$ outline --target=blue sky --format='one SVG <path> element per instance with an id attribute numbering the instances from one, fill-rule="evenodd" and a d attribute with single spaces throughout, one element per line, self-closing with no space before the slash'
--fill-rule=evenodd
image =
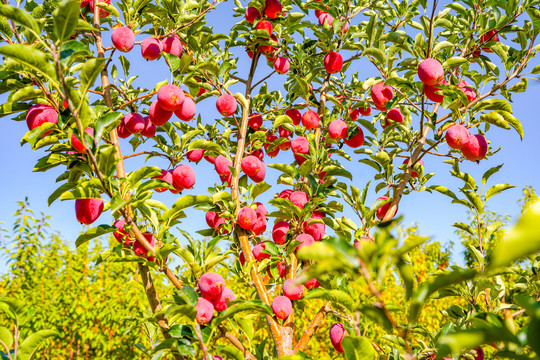
<path id="1" fill-rule="evenodd" d="M 2 167 L 0 178 L 0 196 L 2 203 L 0 210 L 0 222 L 4 223 L 1 227 L 11 227 L 13 220 L 12 215 L 17 208 L 16 202 L 27 196 L 34 211 L 46 213 L 52 217 L 50 223 L 53 229 L 60 231 L 66 241 L 73 245 L 82 227 L 75 218 L 73 201 L 57 201 L 48 208 L 46 199 L 60 185 L 55 183 L 55 179 L 64 169 L 59 168 L 43 173 L 33 173 L 32 169 L 37 160 L 45 154 L 42 150 L 35 152 L 27 145 L 20 147 L 20 140 L 27 131 L 26 123 L 11 121 L 7 117 L 1 119 L 3 129 L 0 133 L 0 163 Z M 461 166 L 462 171 L 468 172 L 478 179 L 489 167 L 504 164 L 502 170 L 492 177 L 491 183 L 509 183 L 517 186 L 488 201 L 488 208 L 499 213 L 511 215 L 514 221 L 519 214 L 518 199 L 524 186 L 531 185 L 538 188 L 540 173 L 538 165 L 540 122 L 537 102 L 540 97 L 540 88 L 537 81 L 530 81 L 528 92 L 513 95 L 514 114 L 522 123 L 525 135 L 522 142 L 514 130 L 493 129 L 487 134 L 493 148 L 502 147 L 502 150 L 489 159 L 478 164 L 466 161 Z M 465 207 L 451 203 L 450 199 L 438 193 L 416 192 L 402 199 L 399 208 L 399 214 L 404 216 L 404 224 L 420 223 L 422 234 L 432 236 L 434 240 L 446 243 L 450 241 L 459 242 L 451 225 L 458 221 L 466 221 Z M 150 89 L 158 82 L 170 78 L 170 74 L 163 59 L 147 62 L 140 55 L 140 47 L 136 46 L 131 52 L 125 55 L 131 63 L 131 74 L 139 74 L 136 85 Z M 427 172 L 437 173 L 428 183 L 443 185 L 456 192 L 461 182 L 449 176 L 449 165 L 443 164 L 441 158 L 427 155 L 424 159 Z M 204 193 L 208 187 L 220 181 L 211 164 L 203 160 L 194 167 L 197 178 L 196 188 L 183 192 L 187 194 Z M 208 22 L 215 25 L 216 31 L 225 32 L 238 19 L 222 15 L 231 12 L 233 1 L 219 5 L 219 10 L 209 13 Z M 372 169 L 358 162 L 360 155 L 352 154 L 353 162 L 342 162 L 354 175 L 354 185 L 361 188 L 375 174 Z M 203 211 L 187 211 L 188 217 L 181 225 L 183 229 L 192 232 L 206 228 Z M 210 123 L 220 116 L 215 109 L 215 99 L 209 98 L 197 104 L 197 110 L 205 123 Z M 372 65 L 362 60 L 353 64 L 349 72 L 358 72 L 363 79 L 376 75 Z M 244 77 L 248 67 L 248 60 L 242 49 L 236 48 L 236 53 L 240 56 L 239 75 Z M 282 89 L 283 78 L 275 74 L 268 82 L 269 90 Z M 127 170 L 132 171 L 143 165 L 143 158 L 126 159 Z M 155 194 L 155 198 L 161 200 L 169 206 L 177 199 L 177 195 L 167 194 Z M 261 79 L 272 71 L 262 60 L 256 74 L 256 79 Z M 266 181 L 273 185 L 279 174 L 276 170 L 268 169 Z M 151 158 L 147 164 L 167 168 L 168 164 L 161 159 Z M 289 152 L 278 157 L 277 162 L 291 163 L 293 159 Z M 112 223 L 112 216 L 105 212 L 99 219 L 98 223 Z M 367 203 L 371 203 L 384 192 L 375 194 L 373 184 Z M 264 203 L 277 192 L 272 189 L 261 197 Z M 130 154 L 131 146 L 123 139 L 122 146 L 124 154 Z M 104 33 L 105 44 L 110 46 L 110 35 Z M 138 34 L 135 40 L 140 41 L 147 36 Z M 532 60 L 529 70 L 537 64 L 539 60 Z M 344 215 L 356 220 L 347 209 Z M 0 101 L 6 101 L 7 95 L 0 95 Z M 441 152 L 446 152 L 446 145 L 442 145 Z M 310 13 L 310 20 L 316 21 L 314 15 Z M 0 272 L 5 270 L 0 261 Z M 271 219 L 267 228 L 273 227 Z M 361 20 L 355 19 L 352 24 L 356 24 Z"/>

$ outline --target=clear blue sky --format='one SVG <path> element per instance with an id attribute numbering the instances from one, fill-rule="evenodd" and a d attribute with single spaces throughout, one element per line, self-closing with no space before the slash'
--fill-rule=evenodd
<path id="1" fill-rule="evenodd" d="M 28 196 L 32 207 L 37 213 L 44 212 L 52 217 L 51 226 L 61 232 L 65 240 L 74 246 L 74 242 L 82 227 L 75 219 L 73 201 L 58 201 L 48 208 L 46 199 L 58 186 L 54 179 L 65 169 L 59 168 L 43 173 L 33 173 L 32 169 L 37 160 L 44 155 L 43 151 L 34 152 L 28 145 L 20 147 L 20 140 L 27 131 L 26 122 L 14 122 L 7 117 L 1 119 L 2 127 L 0 134 L 0 163 L 2 170 L 0 177 L 0 196 L 2 203 L 0 210 L 0 222 L 4 223 L 3 227 L 11 227 L 13 219 L 12 215 L 17 207 L 16 202 Z M 495 127 L 487 134 L 493 148 L 502 147 L 502 151 L 478 165 L 471 162 L 463 163 L 462 170 L 470 173 L 476 178 L 480 178 L 483 172 L 494 165 L 505 164 L 500 172 L 491 178 L 493 182 L 510 183 L 517 187 L 492 199 L 488 204 L 489 209 L 504 214 L 510 214 L 514 219 L 520 214 L 517 200 L 521 195 L 522 188 L 526 185 L 540 186 L 538 164 L 540 124 L 538 106 L 540 91 L 537 81 L 531 81 L 527 93 L 513 95 L 514 115 L 522 122 L 525 134 L 523 142 L 514 130 L 506 131 Z M 422 232 L 443 243 L 450 241 L 459 242 L 451 225 L 457 221 L 467 221 L 464 206 L 449 203 L 450 199 L 437 193 L 417 192 L 404 197 L 399 207 L 399 214 L 404 216 L 404 224 L 420 223 Z M 140 57 L 140 47 L 136 46 L 131 52 L 125 55 L 131 62 L 131 74 L 140 75 L 134 84 L 151 90 L 157 82 L 171 78 L 164 60 L 147 62 Z M 449 166 L 442 163 L 441 157 L 425 156 L 426 173 L 437 172 L 428 184 L 444 185 L 456 192 L 461 183 L 449 175 Z M 212 166 L 203 160 L 195 167 L 197 182 L 194 189 L 183 192 L 187 194 L 203 193 L 219 179 Z M 222 15 L 231 12 L 233 1 L 219 5 L 219 10 L 210 13 L 207 20 L 215 26 L 216 31 L 224 32 L 239 19 Z M 358 163 L 359 155 L 353 154 L 353 161 L 343 163 L 355 176 L 354 185 L 361 187 L 374 176 L 374 171 L 365 165 Z M 188 217 L 182 224 L 183 229 L 192 232 L 205 228 L 204 214 L 200 211 L 187 211 Z M 215 99 L 209 98 L 198 104 L 197 109 L 205 123 L 212 123 L 219 115 L 215 109 Z M 358 60 L 351 68 L 351 73 L 358 71 L 362 78 L 377 76 L 371 64 Z M 236 48 L 236 52 L 240 56 L 239 75 L 244 77 L 248 67 L 248 60 L 242 49 Z M 269 90 L 282 89 L 283 78 L 275 74 L 269 81 Z M 155 197 L 170 206 L 176 200 L 177 195 L 156 193 Z M 142 158 L 125 160 L 128 172 L 142 166 Z M 255 76 L 259 80 L 270 73 L 271 69 L 262 61 Z M 276 170 L 268 169 L 266 181 L 273 185 L 279 174 Z M 278 162 L 293 162 L 292 154 L 288 152 L 276 158 Z M 161 159 L 153 158 L 147 164 L 167 168 L 167 164 Z M 104 213 L 98 223 L 113 223 L 109 213 Z M 131 147 L 126 140 L 122 140 L 124 154 L 130 153 Z M 369 204 L 383 193 L 374 194 L 373 186 L 368 199 Z M 275 193 L 272 189 L 263 196 L 263 200 L 273 197 Z M 345 216 L 355 219 L 349 210 L 345 210 Z M 105 33 L 106 46 L 110 44 L 110 37 Z M 540 62 L 533 59 L 530 69 Z M 6 101 L 7 95 L 0 95 L 0 101 Z M 137 35 L 137 42 L 147 35 Z M 0 260 L 0 273 L 5 269 Z M 314 15 L 310 14 L 311 21 L 316 21 Z M 356 24 L 361 20 L 355 19 L 352 24 Z M 444 144 L 441 151 L 447 151 Z M 268 228 L 272 227 L 271 219 Z"/>

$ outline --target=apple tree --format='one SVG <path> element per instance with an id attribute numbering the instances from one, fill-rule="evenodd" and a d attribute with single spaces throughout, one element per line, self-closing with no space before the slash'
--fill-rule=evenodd
<path id="1" fill-rule="evenodd" d="M 487 200 L 512 186 L 491 181 L 502 165 L 494 165 L 478 180 L 465 171 L 476 162 L 487 162 L 500 145 L 489 143 L 489 133 L 510 130 L 524 137 L 522 125 L 512 112 L 512 95 L 527 91 L 529 75 L 540 72 L 540 67 L 527 67 L 540 48 L 535 42 L 540 29 L 540 1 L 467 0 L 444 3 L 415 0 L 302 1 L 254 0 L 247 3 L 236 0 L 227 33 L 219 33 L 207 19 L 231 4 L 222 1 L 198 2 L 193 0 L 51 1 L 0 4 L 3 64 L 0 71 L 1 91 L 9 94 L 0 114 L 27 121 L 28 131 L 21 142 L 45 153 L 33 171 L 62 170 L 49 201 L 74 200 L 77 221 L 90 226 L 76 240 L 77 247 L 111 232 L 119 242 L 100 256 L 105 261 L 136 263 L 153 317 L 162 334 L 153 348 L 140 349 L 151 358 L 309 359 L 310 340 L 327 319 L 332 322 L 328 336 L 333 355 L 349 359 L 458 357 L 484 359 L 484 351 L 490 356 L 530 358 L 540 351 L 538 303 L 537 263 L 515 262 L 540 250 L 534 227 L 540 213 L 534 205 L 498 247 L 490 244 L 502 225 L 488 222 Z M 469 266 L 438 269 L 421 280 L 415 276 L 414 257 L 427 238 L 413 236 L 403 243 L 396 236 L 398 206 L 403 196 L 414 196 L 418 190 L 445 195 L 474 214 L 473 224 L 454 224 L 470 236 L 474 260 Z M 139 52 L 150 72 L 159 58 L 170 71 L 170 79 L 156 79 L 149 90 L 139 85 L 123 52 Z M 445 311 L 446 323 L 430 331 L 423 325 L 432 315 L 425 311 L 427 302 L 448 296 L 458 300 Z M 463 186 L 453 190 L 437 183 L 424 160 L 445 162 Z M 193 216 L 204 217 L 208 227 L 193 235 L 184 229 Z M 157 273 L 166 275 L 171 292 L 165 296 L 157 292 L 153 280 Z M 391 279 L 401 286 L 397 298 L 389 298 L 383 285 Z M 146 165 L 131 169 L 125 159 L 144 156 Z M 173 204 L 158 200 L 161 192 L 177 194 Z M 231 285 L 241 284 L 252 290 L 236 297 Z M 212 163 L 215 174 L 198 171 L 202 162 Z M 358 171 L 371 174 L 370 182 L 359 184 Z M 382 330 L 383 338 L 370 338 L 368 328 Z M 214 106 L 221 116 L 210 118 L 204 110 Z M 276 181 L 265 181 L 268 170 L 280 175 Z M 212 176 L 213 186 L 207 189 L 197 185 Z M 114 223 L 103 223 L 104 211 L 115 217 Z M 315 312 L 307 305 L 317 301 L 322 304 Z M 366 199 L 376 192 L 378 199 L 370 205 Z M 168 162 L 165 168 L 156 166 L 158 158 Z M 250 322 L 254 313 L 265 321 Z M 275 193 L 264 205 L 259 199 Z M 506 286 L 519 281 L 523 286 Z"/>

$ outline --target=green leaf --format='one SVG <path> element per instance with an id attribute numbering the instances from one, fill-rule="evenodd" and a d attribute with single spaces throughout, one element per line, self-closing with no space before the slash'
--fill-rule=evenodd
<path id="1" fill-rule="evenodd" d="M 297 170 L 293 167 L 289 165 L 278 163 L 274 163 L 272 164 L 268 164 L 268 167 L 278 170 L 291 177 L 295 177 L 297 173 Z"/>
<path id="2" fill-rule="evenodd" d="M 4 16 L 9 19 L 12 20 L 30 30 L 37 36 L 41 32 L 38 24 L 35 20 L 30 14 L 25 11 L 15 7 L 8 5 L 0 4 L 0 15 Z"/>
<path id="3" fill-rule="evenodd" d="M 59 41 L 63 41 L 71 36 L 78 23 L 78 18 L 80 14 L 80 6 L 81 6 L 79 1 L 74 1 L 66 0 L 59 4 L 57 9 L 53 12 L 53 18 L 55 29 L 56 34 Z"/>
<path id="4" fill-rule="evenodd" d="M 138 183 L 143 179 L 161 175 L 161 169 L 155 166 L 145 166 L 129 174 L 128 177 L 129 182 L 134 186 Z"/>
<path id="5" fill-rule="evenodd" d="M 350 295 L 340 290 L 334 289 L 330 290 L 318 288 L 313 290 L 309 291 L 305 297 L 305 299 L 321 299 L 329 301 L 341 305 L 352 312 L 354 306 L 354 302 Z"/>
<path id="6" fill-rule="evenodd" d="M 108 146 L 102 147 L 97 158 L 98 165 L 99 169 L 104 176 L 110 176 L 115 169 L 116 164 L 119 160 L 115 147 L 112 145 L 106 145 Z"/>
<path id="7" fill-rule="evenodd" d="M 174 203 L 172 207 L 162 215 L 163 220 L 170 223 L 171 221 L 180 217 L 183 212 L 183 210 L 194 205 L 202 203 L 211 203 L 211 198 L 206 195 L 184 195 Z"/>
<path id="8" fill-rule="evenodd" d="M 0 54 L 13 59 L 23 65 L 33 70 L 35 74 L 40 74 L 46 77 L 50 81 L 56 85 L 57 75 L 52 62 L 47 54 L 37 49 L 27 45 L 17 44 L 11 44 L 0 47 Z"/>
<path id="9" fill-rule="evenodd" d="M 487 99 L 482 101 L 475 106 L 474 111 L 493 110 L 503 110 L 511 113 L 512 109 L 510 104 L 507 100 L 503 99 L 497 99 L 493 98 L 491 99 Z"/>
<path id="10" fill-rule="evenodd" d="M 376 352 L 371 343 L 368 339 L 364 337 L 354 336 L 346 336 L 342 342 L 343 350 L 344 348 L 345 358 L 348 360 L 372 360 L 376 358 Z"/>
<path id="11" fill-rule="evenodd" d="M 505 238 L 493 251 L 487 268 L 492 269 L 510 264 L 526 256 L 532 255 L 540 251 L 540 201 L 538 201 L 524 213 L 514 228 L 510 230 Z"/>
<path id="12" fill-rule="evenodd" d="M 97 143 L 103 136 L 104 133 L 107 133 L 118 126 L 123 115 L 121 112 L 110 112 L 101 117 L 96 121 L 94 138 Z"/>
<path id="13" fill-rule="evenodd" d="M 201 150 L 206 150 L 213 151 L 220 154 L 224 154 L 225 153 L 221 146 L 209 140 L 203 139 L 196 139 L 191 142 L 188 147 L 188 151 L 200 149 Z"/>
<path id="14" fill-rule="evenodd" d="M 88 187 L 77 187 L 77 188 L 65 192 L 60 196 L 60 200 L 81 199 L 99 198 L 101 197 L 98 191 L 92 188 Z"/>
<path id="15" fill-rule="evenodd" d="M 468 59 L 467 59 L 463 57 L 455 56 L 457 57 L 452 57 L 448 59 L 443 63 L 443 67 L 445 68 L 452 67 L 454 66 L 463 64 L 468 62 Z"/>
<path id="16" fill-rule="evenodd" d="M 443 186 L 435 185 L 431 186 L 428 188 L 436 191 L 453 199 L 457 199 L 457 197 L 452 191 L 447 188 Z"/>
<path id="17" fill-rule="evenodd" d="M 40 330 L 27 337 L 22 343 L 19 348 L 18 357 L 19 360 L 31 360 L 37 350 L 44 342 L 46 340 L 51 337 L 59 335 L 56 331 L 52 330 Z"/>
<path id="18" fill-rule="evenodd" d="M 253 189 L 252 194 L 252 199 L 254 199 L 271 188 L 272 186 L 267 183 L 263 181 L 261 182 L 256 184 Z"/>
<path id="19" fill-rule="evenodd" d="M 497 172 L 502 168 L 503 164 L 496 166 L 491 168 L 484 173 L 482 177 L 482 180 L 483 184 L 486 184 L 488 180 L 491 176 Z"/>
<path id="20" fill-rule="evenodd" d="M 523 135 L 524 135 L 522 126 L 519 120 L 516 118 L 510 113 L 506 111 L 502 110 L 498 110 L 497 112 L 504 117 L 504 118 L 508 123 L 511 126 L 517 131 L 520 136 L 521 139 L 523 139 Z"/>
<path id="21" fill-rule="evenodd" d="M 274 119 L 272 127 L 275 128 L 277 128 L 282 125 L 287 124 L 293 124 L 293 120 L 287 115 L 280 115 Z"/>
<path id="22" fill-rule="evenodd" d="M 81 98 L 83 98 L 92 86 L 102 70 L 105 62 L 105 58 L 94 58 L 86 61 L 82 67 L 80 73 L 80 78 L 81 84 L 79 90 Z"/>
<path id="23" fill-rule="evenodd" d="M 98 226 L 90 229 L 84 233 L 80 235 L 79 236 L 76 240 L 75 245 L 76 243 L 76 247 L 78 247 L 92 239 L 106 234 L 114 232 L 117 230 L 116 227 L 107 225 L 100 225 Z"/>
<path id="24" fill-rule="evenodd" d="M 217 327 L 220 323 L 238 313 L 247 311 L 254 312 L 258 312 L 269 315 L 273 314 L 272 308 L 259 300 L 248 300 L 241 303 L 231 305 L 216 318 L 213 322 Z"/>
<path id="25" fill-rule="evenodd" d="M 533 25 L 534 34 L 536 35 L 540 33 L 540 10 L 534 7 L 531 7 L 526 10 L 532 21 Z"/>
<path id="26" fill-rule="evenodd" d="M 175 293 L 187 304 L 192 306 L 196 306 L 198 302 L 198 296 L 194 289 L 190 286 L 188 285 L 184 285 L 180 290 Z"/>
<path id="27" fill-rule="evenodd" d="M 509 130 L 510 126 L 507 121 L 506 121 L 502 115 L 495 111 L 486 114 L 482 114 L 480 117 L 480 121 L 488 123 L 504 129 Z"/>
<path id="28" fill-rule="evenodd" d="M 386 54 L 381 50 L 377 48 L 367 48 L 369 49 L 365 49 L 362 53 L 362 56 L 371 56 L 375 58 L 381 65 L 385 65 L 387 61 L 386 62 L 387 59 Z"/>
<path id="29" fill-rule="evenodd" d="M 7 349 L 7 350 L 11 350 L 13 343 L 13 336 L 10 331 L 6 327 L 0 326 L 0 341 L 6 345 Z M 1 346 L 0 349 L 1 349 L 0 353 L 4 353 L 4 350 Z"/>
<path id="30" fill-rule="evenodd" d="M 72 189 L 77 186 L 77 182 L 68 182 L 64 184 L 63 184 L 58 188 L 49 196 L 48 201 L 48 206 L 49 206 L 65 192 Z"/>
<path id="31" fill-rule="evenodd" d="M 515 186 L 508 184 L 497 184 L 493 186 L 486 192 L 485 199 L 487 200 L 493 196 L 504 191 L 508 189 L 514 188 Z"/>

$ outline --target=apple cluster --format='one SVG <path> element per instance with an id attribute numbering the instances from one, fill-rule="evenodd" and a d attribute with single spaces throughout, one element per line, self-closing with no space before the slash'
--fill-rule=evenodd
<path id="1" fill-rule="evenodd" d="M 213 272 L 207 272 L 200 277 L 198 283 L 198 290 L 201 295 L 196 306 L 196 320 L 200 325 L 207 324 L 213 318 L 214 310 L 221 312 L 227 309 L 231 301 L 235 300 L 235 296 L 232 290 L 225 286 L 225 282 L 221 275 Z"/>

